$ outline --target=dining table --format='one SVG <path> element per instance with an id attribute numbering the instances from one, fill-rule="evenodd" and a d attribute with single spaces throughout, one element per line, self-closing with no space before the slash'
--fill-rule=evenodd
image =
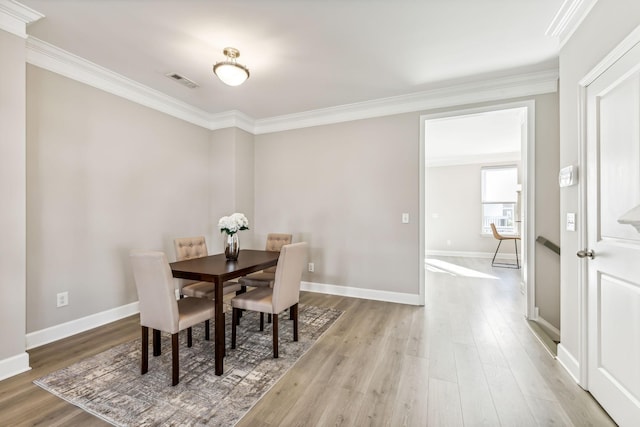
<path id="1" fill-rule="evenodd" d="M 223 290 L 224 282 L 231 280 L 277 265 L 280 253 L 276 251 L 252 250 L 240 250 L 236 260 L 228 260 L 225 254 L 219 254 L 170 263 L 173 277 L 197 281 L 214 282 L 215 303 L 214 336 L 214 347 L 215 375 L 223 375 L 223 360 L 225 352 L 225 316 L 223 306 Z"/>

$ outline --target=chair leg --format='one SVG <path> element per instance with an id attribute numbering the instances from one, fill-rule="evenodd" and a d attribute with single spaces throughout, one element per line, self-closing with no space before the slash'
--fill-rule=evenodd
<path id="1" fill-rule="evenodd" d="M 192 328 L 190 327 L 188 328 L 187 329 L 187 345 L 189 348 L 192 347 Z"/>
<path id="2" fill-rule="evenodd" d="M 153 356 L 160 356 L 161 354 L 161 334 L 160 330 L 154 329 L 153 330 Z"/>
<path id="3" fill-rule="evenodd" d="M 495 260 L 499 249 L 502 242 L 502 240 L 499 240 L 499 242 L 493 257 L 491 265 L 494 266 L 495 266 Z"/>
<path id="4" fill-rule="evenodd" d="M 205 340 L 209 341 L 210 339 L 210 320 L 206 320 L 205 323 Z"/>
<path id="5" fill-rule="evenodd" d="M 514 239 L 515 249 L 516 261 L 516 265 L 519 270 L 520 267 L 518 255 L 518 240 L 516 239 Z"/>
<path id="6" fill-rule="evenodd" d="M 264 329 L 264 313 L 261 312 L 260 315 L 260 329 L 258 330 L 263 331 Z"/>
<path id="7" fill-rule="evenodd" d="M 179 335 L 179 333 L 172 334 L 172 386 L 178 385 L 179 381 Z"/>
<path id="8" fill-rule="evenodd" d="M 238 313 L 238 309 L 233 307 L 232 312 L 232 328 L 231 345 L 231 349 L 235 349 L 236 347 L 236 332 Z"/>
<path id="9" fill-rule="evenodd" d="M 274 358 L 278 358 L 279 357 L 278 352 L 278 314 L 274 313 L 272 317 L 273 317 L 273 346 Z"/>
<path id="10" fill-rule="evenodd" d="M 298 341 L 298 310 L 298 303 L 295 303 L 290 309 L 290 315 L 293 319 L 293 339 L 294 341 Z"/>
<path id="11" fill-rule="evenodd" d="M 148 332 L 148 327 L 142 325 L 141 330 L 141 339 L 142 343 L 141 352 L 141 375 L 148 373 L 148 347 L 149 343 Z"/>
<path id="12" fill-rule="evenodd" d="M 268 313 L 267 318 L 267 322 L 270 323 L 272 322 L 272 314 L 270 313 Z"/>
<path id="13" fill-rule="evenodd" d="M 294 315 L 291 308 L 289 310 L 289 320 L 294 320 Z"/>

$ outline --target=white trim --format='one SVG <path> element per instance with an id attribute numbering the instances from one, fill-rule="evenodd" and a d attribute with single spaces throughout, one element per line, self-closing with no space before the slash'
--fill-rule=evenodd
<path id="1" fill-rule="evenodd" d="M 522 180 L 523 184 L 521 201 L 524 212 L 523 225 L 525 231 L 522 235 L 521 275 L 526 288 L 526 314 L 526 318 L 533 316 L 535 303 L 535 237 L 535 211 L 534 207 L 535 181 L 535 99 L 521 101 L 517 101 L 504 104 L 497 104 L 474 108 L 423 115 L 420 118 L 421 122 L 428 120 L 445 118 L 513 108 L 526 108 L 527 113 L 526 130 L 526 138 L 523 138 L 521 152 Z M 424 125 L 421 125 L 420 145 L 425 145 Z M 424 169 L 427 161 L 425 157 L 421 155 L 419 168 Z M 425 223 L 424 215 L 420 215 L 421 226 Z M 426 287 L 425 281 L 421 281 L 420 286 Z M 427 187 L 424 183 L 421 192 Z M 421 200 L 422 205 L 427 203 Z"/>
<path id="2" fill-rule="evenodd" d="M 626 37 L 589 72 L 579 81 L 579 86 L 584 87 L 588 86 L 637 44 L 640 43 L 640 26 L 638 26 Z"/>
<path id="3" fill-rule="evenodd" d="M 511 162 L 520 161 L 521 157 L 521 153 L 519 151 L 515 152 L 489 153 L 469 155 L 462 155 L 443 157 L 435 157 L 427 158 L 427 167 L 440 167 L 458 165 L 481 164 L 494 163 Z"/>
<path id="4" fill-rule="evenodd" d="M 210 121 L 206 127 L 211 130 L 224 129 L 224 128 L 235 127 L 241 129 L 255 135 L 255 128 L 254 119 L 247 115 L 237 110 L 233 110 L 213 115 L 210 116 Z"/>
<path id="5" fill-rule="evenodd" d="M 31 36 L 27 40 L 27 52 L 26 59 L 28 63 L 56 73 L 148 107 L 197 125 L 208 128 L 212 122 L 212 115 L 204 111 L 134 81 L 130 79 Z"/>
<path id="6" fill-rule="evenodd" d="M 569 374 L 577 384 L 582 386 L 579 380 L 580 371 L 580 367 L 577 360 L 568 352 L 561 342 L 557 347 L 557 359 L 560 364 Z"/>
<path id="7" fill-rule="evenodd" d="M 640 26 L 638 26 L 614 48 L 589 72 L 578 82 L 578 117 L 579 131 L 578 154 L 579 161 L 578 168 L 578 218 L 582 219 L 578 228 L 578 247 L 582 249 L 588 245 L 587 200 L 588 195 L 587 180 L 587 122 L 586 118 L 587 110 L 587 88 L 592 83 L 636 45 L 640 42 Z M 575 359 L 576 368 L 573 376 L 581 387 L 588 389 L 588 280 L 587 263 L 582 263 L 583 265 L 579 267 L 577 279 L 578 283 L 578 348 L 577 360 Z"/>
<path id="8" fill-rule="evenodd" d="M 101 312 L 34 332 L 26 334 L 26 348 L 30 349 L 62 339 L 115 321 L 135 314 L 139 313 L 138 301 L 132 303 Z"/>
<path id="9" fill-rule="evenodd" d="M 557 92 L 558 82 L 558 70 L 548 70 L 539 72 L 463 84 L 406 95 L 375 100 L 263 119 L 255 120 L 255 134 L 260 134 L 343 122 L 377 117 L 461 105 L 502 100 L 521 97 Z"/>
<path id="10" fill-rule="evenodd" d="M 328 284 L 302 281 L 300 290 L 318 293 L 341 296 L 372 300 L 413 305 L 424 305 L 423 298 L 422 301 L 419 294 L 410 294 L 386 291 Z"/>
<path id="11" fill-rule="evenodd" d="M 558 37 L 560 42 L 560 48 L 564 45 L 584 20 L 595 4 L 598 0 L 565 0 L 556 14 L 545 33 L 546 35 L 551 36 Z"/>
<path id="12" fill-rule="evenodd" d="M 554 335 L 549 337 L 555 340 L 560 340 L 560 330 L 554 326 L 545 319 L 539 315 L 539 307 L 536 306 L 534 315 L 536 316 L 529 319 L 536 322 L 541 325 L 549 332 Z"/>
<path id="13" fill-rule="evenodd" d="M 0 29 L 6 31 L 22 38 L 27 38 L 26 26 L 44 17 L 44 15 L 13 0 L 0 0 Z"/>
<path id="14" fill-rule="evenodd" d="M 559 340 L 560 336 L 560 330 L 547 321 L 547 320 L 540 316 L 537 316 L 539 317 L 535 320 L 542 325 L 549 331 L 554 334 L 551 338 L 555 340 Z"/>
<path id="15" fill-rule="evenodd" d="M 557 92 L 558 86 L 558 69 L 505 77 L 458 85 L 411 94 L 262 119 L 255 119 L 239 111 L 230 111 L 212 114 L 157 91 L 32 36 L 27 36 L 27 62 L 31 64 L 97 88 L 210 130 L 237 127 L 254 135 L 350 121 L 458 105 L 492 101 Z"/>
<path id="16" fill-rule="evenodd" d="M 0 381 L 5 379 L 19 374 L 30 370 L 31 368 L 29 365 L 29 355 L 26 351 L 22 353 L 2 360 L 0 360 Z"/>

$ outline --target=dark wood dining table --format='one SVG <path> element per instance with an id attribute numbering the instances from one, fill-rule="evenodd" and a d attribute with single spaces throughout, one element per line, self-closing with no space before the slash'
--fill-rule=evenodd
<path id="1" fill-rule="evenodd" d="M 173 277 L 191 280 L 212 282 L 215 286 L 215 310 L 214 341 L 215 375 L 223 375 L 223 360 L 225 349 L 225 317 L 223 307 L 223 286 L 224 282 L 276 265 L 280 254 L 276 252 L 260 250 L 240 250 L 237 261 L 227 261 L 225 254 L 220 254 L 170 263 Z"/>

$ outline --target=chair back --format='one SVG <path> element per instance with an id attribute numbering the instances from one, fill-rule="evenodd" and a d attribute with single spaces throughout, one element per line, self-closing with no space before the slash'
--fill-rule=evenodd
<path id="1" fill-rule="evenodd" d="M 130 256 L 139 302 L 140 320 L 141 326 L 144 326 L 170 333 L 177 333 L 179 316 L 178 307 L 174 291 L 174 284 L 170 266 L 164 253 L 153 251 L 131 251 Z"/>
<path id="2" fill-rule="evenodd" d="M 490 226 L 492 230 L 493 235 L 495 239 L 502 240 L 503 238 L 503 236 L 499 234 L 494 223 L 491 223 Z"/>
<path id="3" fill-rule="evenodd" d="M 208 256 L 208 252 L 204 235 L 195 237 L 178 238 L 174 239 L 174 245 L 176 256 L 176 261 L 181 261 L 196 258 Z"/>
<path id="4" fill-rule="evenodd" d="M 292 244 L 292 235 L 283 233 L 268 233 L 267 238 L 265 249 L 267 251 L 275 251 L 280 252 L 283 245 Z M 275 273 L 277 267 L 270 267 L 266 269 L 265 268 L 264 272 Z"/>
<path id="5" fill-rule="evenodd" d="M 291 306 L 299 302 L 300 285 L 304 260 L 306 256 L 308 244 L 305 242 L 301 242 L 282 246 L 279 257 L 277 267 L 273 289 L 272 303 L 274 313 L 278 313 Z"/>
<path id="6" fill-rule="evenodd" d="M 174 246 L 176 257 L 176 261 L 182 261 L 201 257 L 208 256 L 208 252 L 205 237 L 203 236 L 192 237 L 178 238 L 174 239 Z M 182 294 L 182 289 L 189 284 L 195 283 L 195 281 L 183 279 L 175 279 L 176 287 Z"/>

